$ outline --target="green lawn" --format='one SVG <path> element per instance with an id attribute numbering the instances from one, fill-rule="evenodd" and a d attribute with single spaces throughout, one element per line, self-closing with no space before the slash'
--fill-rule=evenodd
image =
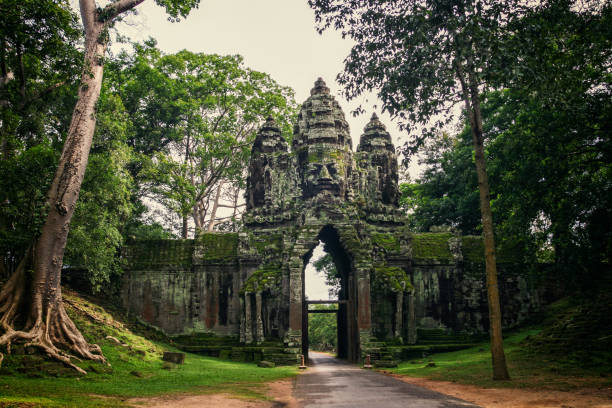
<path id="1" fill-rule="evenodd" d="M 469 349 L 453 352 L 436 354 L 413 360 L 403 362 L 396 368 L 384 370 L 390 372 L 407 376 L 433 379 L 487 387 L 532 388 L 542 388 L 558 390 L 571 390 L 584 387 L 612 387 L 612 378 L 609 366 L 603 365 L 586 368 L 580 366 L 579 362 L 540 353 L 530 352 L 524 345 L 524 340 L 529 336 L 535 336 L 541 329 L 531 328 L 509 334 L 504 342 L 507 361 L 512 381 L 492 381 L 492 376 L 490 346 L 486 343 Z"/>
<path id="2" fill-rule="evenodd" d="M 89 373 L 84 376 L 77 375 L 74 371 L 56 363 L 48 361 L 37 355 L 17 354 L 7 355 L 0 371 L 0 407 L 27 407 L 34 406 L 57 407 L 108 407 L 121 405 L 127 398 L 182 393 L 209 393 L 226 392 L 249 398 L 265 398 L 265 388 L 264 383 L 296 375 L 296 367 L 261 368 L 252 363 L 231 362 L 187 353 L 184 365 L 175 366 L 161 361 L 162 351 L 174 351 L 173 347 L 163 342 L 153 342 L 131 331 L 127 326 L 100 307 L 68 294 L 72 306 L 67 310 L 89 340 L 93 340 L 100 345 L 111 367 L 86 361 L 78 364 Z M 107 334 L 116 338 L 128 346 L 116 344 L 106 339 Z"/>

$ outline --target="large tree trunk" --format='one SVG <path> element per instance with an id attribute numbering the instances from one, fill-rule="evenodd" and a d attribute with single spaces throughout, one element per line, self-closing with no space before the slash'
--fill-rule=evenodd
<path id="1" fill-rule="evenodd" d="M 508 380 L 509 378 L 503 345 L 501 318 L 501 312 L 496 264 L 495 243 L 493 222 L 490 204 L 490 193 L 483 142 L 483 133 L 479 91 L 477 81 L 471 71 L 466 77 L 459 62 L 455 61 L 456 72 L 461 83 L 466 111 L 470 120 L 475 156 L 475 164 L 477 173 L 480 199 L 481 219 L 483 229 L 486 278 L 490 329 L 490 334 L 493 374 L 493 380 Z"/>
<path id="2" fill-rule="evenodd" d="M 63 306 L 60 286 L 62 263 L 69 227 L 86 169 L 96 123 L 95 106 L 100 94 L 103 72 L 103 64 L 107 43 L 106 23 L 102 21 L 93 0 L 80 0 L 81 14 L 85 29 L 85 58 L 78 98 L 57 170 L 47 196 L 48 214 L 40 236 L 9 280 L 0 292 L 0 325 L 4 332 L 0 338 L 0 345 L 5 345 L 9 353 L 12 341 L 24 341 L 28 345 L 38 347 L 50 357 L 59 360 L 81 372 L 86 373 L 71 362 L 71 357 L 75 354 L 83 358 L 105 362 L 99 347 L 88 343 L 68 316 Z M 112 18 L 143 0 L 115 2 L 108 15 Z M 33 268 L 33 274 L 31 280 L 26 272 Z M 21 329 L 16 329 L 15 324 L 21 325 Z M 0 363 L 3 357 L 0 353 Z"/>

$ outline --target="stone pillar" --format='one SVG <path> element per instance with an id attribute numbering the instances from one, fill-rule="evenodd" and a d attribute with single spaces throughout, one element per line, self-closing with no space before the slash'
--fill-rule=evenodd
<path id="1" fill-rule="evenodd" d="M 370 331 L 371 327 L 371 308 L 370 277 L 369 270 L 365 269 L 359 269 L 357 272 L 357 281 L 358 317 L 358 325 L 359 331 Z"/>
<path id="2" fill-rule="evenodd" d="M 301 331 L 302 327 L 302 293 L 303 289 L 302 274 L 303 265 L 300 259 L 298 267 L 292 265 L 290 268 L 290 298 L 289 321 L 289 328 L 293 331 Z"/>
<path id="3" fill-rule="evenodd" d="M 253 342 L 252 322 L 251 301 L 251 297 L 249 292 L 245 292 L 244 298 L 245 306 L 245 343 L 249 344 Z"/>
<path id="4" fill-rule="evenodd" d="M 417 340 L 416 321 L 415 296 L 415 290 L 413 289 L 408 296 L 408 344 L 416 344 Z"/>
<path id="5" fill-rule="evenodd" d="M 245 336 L 246 332 L 245 321 L 246 323 L 245 314 L 246 314 L 245 303 L 244 299 L 240 296 L 240 340 L 239 338 L 240 343 L 245 343 Z"/>
<path id="6" fill-rule="evenodd" d="M 255 295 L 256 305 L 256 334 L 255 339 L 257 344 L 261 344 L 264 340 L 264 335 L 262 315 L 262 292 L 258 291 Z"/>
<path id="7" fill-rule="evenodd" d="M 396 293 L 396 299 L 395 322 L 395 328 L 394 337 L 401 339 L 402 328 L 403 312 L 402 314 L 403 308 L 403 301 L 404 293 L 405 292 L 401 291 Z"/>

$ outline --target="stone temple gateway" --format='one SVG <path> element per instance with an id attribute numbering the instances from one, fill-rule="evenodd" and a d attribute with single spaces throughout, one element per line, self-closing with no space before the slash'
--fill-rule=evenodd
<path id="1" fill-rule="evenodd" d="M 123 284 L 122 297 L 124 307 L 142 320 L 173 335 L 200 334 L 209 340 L 191 349 L 228 357 L 239 355 L 270 359 L 280 363 L 295 363 L 300 353 L 307 354 L 307 307 L 304 288 L 304 269 L 320 240 L 334 260 L 340 279 L 338 313 L 338 356 L 358 363 L 366 353 L 379 356 L 388 345 L 396 357 L 419 341 L 419 333 L 483 333 L 488 329 L 482 241 L 480 237 L 463 237 L 448 233 L 413 234 L 408 230 L 403 212 L 398 207 L 399 196 L 397 159 L 390 135 L 375 114 L 366 126 L 355 151 L 344 114 L 324 82 L 319 79 L 299 112 L 291 146 L 282 138 L 280 130 L 271 118 L 260 129 L 253 145 L 248 173 L 243 232 L 203 234 L 193 240 L 177 240 L 134 242 L 124 250 L 128 265 Z M 504 325 L 513 326 L 525 319 L 539 304 L 537 293 L 522 276 L 522 269 L 510 250 L 499 254 Z"/>

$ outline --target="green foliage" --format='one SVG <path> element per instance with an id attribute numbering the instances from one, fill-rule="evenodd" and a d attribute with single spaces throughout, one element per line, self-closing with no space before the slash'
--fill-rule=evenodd
<path id="1" fill-rule="evenodd" d="M 66 264 L 86 269 L 92 290 L 96 293 L 104 285 L 111 281 L 113 276 L 121 275 L 121 266 L 118 254 L 124 240 L 122 233 L 124 224 L 130 217 L 133 209 L 132 196 L 132 178 L 127 169 L 132 159 L 132 150 L 125 144 L 127 121 L 126 114 L 118 97 L 104 93 L 98 103 L 98 123 L 85 177 L 82 184 L 79 198 L 72 220 L 65 253 Z"/>
<path id="2" fill-rule="evenodd" d="M 309 349 L 319 351 L 334 351 L 337 346 L 337 313 L 309 313 L 308 330 Z M 338 306 L 334 305 L 313 305 L 313 310 L 336 310 Z"/>
<path id="3" fill-rule="evenodd" d="M 247 166 L 251 144 L 259 127 L 269 115 L 273 116 L 287 139 L 292 132 L 291 124 L 296 112 L 292 89 L 278 85 L 268 74 L 245 68 L 241 55 L 221 56 L 183 51 L 167 56 L 156 48 L 155 40 L 150 40 L 141 45 L 135 45 L 134 54 L 122 53 L 109 66 L 108 84 L 121 98 L 130 117 L 131 127 L 128 143 L 140 157 L 131 169 L 137 183 L 146 187 L 149 195 L 181 219 L 193 216 L 197 229 L 203 229 L 208 215 L 208 203 L 211 195 L 221 183 L 229 183 L 240 189 L 245 183 L 244 170 Z"/>
<path id="4" fill-rule="evenodd" d="M 68 1 L 36 0 L 17 1 L 11 0 L 1 0 L 0 5 L 0 81 L 0 154 L 4 157 L 18 154 L 40 143 L 48 143 L 56 147 L 62 143 L 62 138 L 69 125 L 70 116 L 75 100 L 74 86 L 80 70 L 81 58 L 76 46 L 81 38 L 81 30 L 78 23 L 78 18 L 71 8 Z"/>
<path id="5" fill-rule="evenodd" d="M 51 183 L 59 154 L 48 144 L 41 144 L 26 150 L 22 153 L 4 160 L 0 160 L 0 200 L 3 204 L 0 208 L 0 249 L 3 255 L 3 261 L 8 268 L 13 268 L 24 254 L 32 239 L 37 236 L 46 216 L 46 193 Z"/>
<path id="6" fill-rule="evenodd" d="M 158 396 L 183 393 L 228 393 L 243 397 L 265 399 L 265 389 L 263 383 L 296 375 L 296 367 L 282 367 L 263 369 L 251 364 L 233 362 L 187 353 L 184 365 L 165 367 L 161 358 L 163 351 L 178 351 L 170 343 L 170 339 L 158 335 L 158 340 L 153 341 L 142 336 L 145 328 L 133 322 L 124 320 L 119 313 L 78 297 L 70 293 L 66 293 L 68 312 L 88 341 L 99 344 L 111 367 L 89 362 L 76 362 L 88 372 L 87 376 L 75 378 L 74 370 L 64 368 L 60 363 L 46 362 L 36 356 L 7 355 L 0 370 L 0 381 L 3 385 L 0 395 L 0 405 L 23 404 L 29 403 L 52 407 L 78 406 L 83 407 L 108 407 L 127 406 L 126 399 Z M 113 336 L 126 346 L 116 344 L 105 336 Z M 36 397 L 31 391 L 36 389 Z"/>
<path id="7" fill-rule="evenodd" d="M 409 213 L 410 224 L 413 230 L 419 232 L 428 232 L 434 227 L 447 226 L 460 231 L 464 234 L 480 234 L 481 228 L 480 224 L 479 197 L 476 172 L 473 157 L 472 136 L 470 132 L 463 131 L 459 137 L 455 138 L 445 133 L 438 134 L 429 141 L 422 162 L 426 167 L 421 176 L 414 184 L 408 185 L 404 184 L 400 185 L 401 203 Z"/>

